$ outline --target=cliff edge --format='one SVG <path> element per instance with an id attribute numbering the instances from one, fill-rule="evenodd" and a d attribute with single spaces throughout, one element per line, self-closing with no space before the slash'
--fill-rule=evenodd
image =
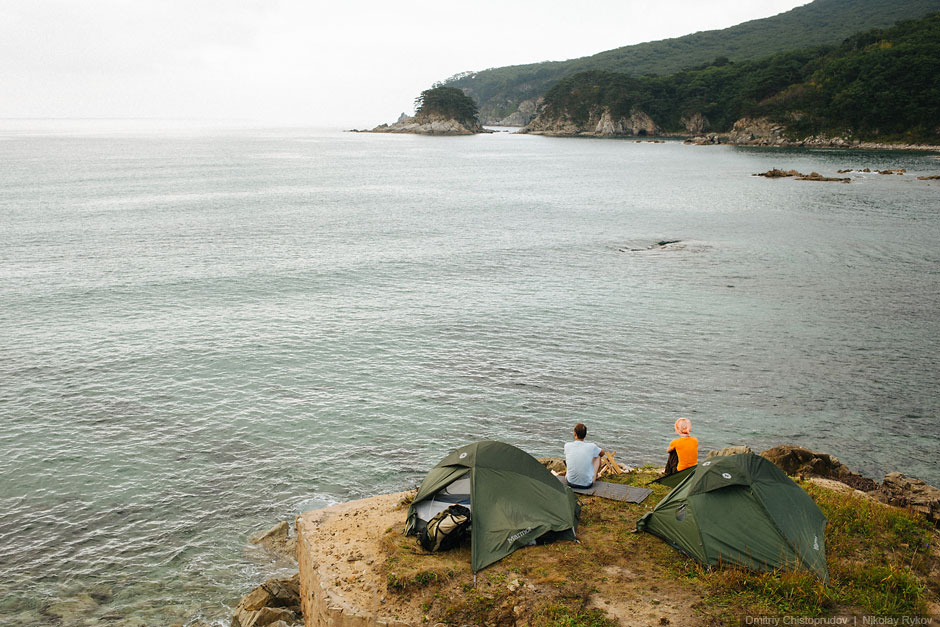
<path id="1" fill-rule="evenodd" d="M 408 609 L 387 604 L 386 580 L 383 576 L 381 537 L 392 527 L 399 532 L 403 529 L 406 509 L 400 505 L 407 493 L 393 493 L 347 503 L 302 514 L 296 519 L 297 539 L 297 555 L 300 573 L 300 594 L 305 626 L 328 625 L 335 627 L 363 627 L 369 625 L 400 627 L 420 624 Z"/>
<path id="2" fill-rule="evenodd" d="M 776 463 L 785 465 L 828 517 L 827 544 L 830 579 L 825 585 L 806 571 L 759 573 L 732 567 L 705 568 L 650 534 L 633 532 L 636 521 L 670 491 L 654 483 L 654 493 L 643 504 L 629 504 L 588 496 L 578 497 L 582 507 L 577 543 L 564 541 L 523 548 L 475 575 L 471 572 L 469 543 L 445 553 L 426 553 L 413 539 L 402 535 L 408 505 L 415 492 L 389 494 L 305 513 L 296 522 L 301 601 L 305 625 L 414 627 L 451 625 L 489 625 L 500 627 L 531 625 L 561 625 L 605 627 L 620 625 L 665 625 L 680 626 L 740 624 L 748 617 L 771 620 L 785 617 L 832 617 L 847 623 L 904 616 L 920 625 L 939 618 L 940 566 L 936 510 L 915 508 L 905 500 L 906 510 L 877 502 L 872 482 L 843 468 L 835 458 L 796 447 L 779 447 L 770 451 Z M 658 475 L 658 469 L 646 468 L 607 479 L 642 486 Z M 939 495 L 931 490 L 929 500 L 935 502 Z"/>

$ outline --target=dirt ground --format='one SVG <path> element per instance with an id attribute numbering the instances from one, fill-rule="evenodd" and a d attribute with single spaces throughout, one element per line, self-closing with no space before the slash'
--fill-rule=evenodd
<path id="1" fill-rule="evenodd" d="M 693 607 L 702 600 L 699 594 L 671 579 L 662 566 L 640 559 L 631 562 L 625 555 L 611 554 L 610 547 L 592 546 L 592 530 L 582 526 L 579 543 L 565 542 L 524 548 L 473 576 L 469 566 L 469 546 L 464 546 L 445 554 L 428 554 L 403 534 L 409 493 L 398 493 L 371 498 L 305 514 L 317 526 L 312 555 L 317 563 L 330 565 L 324 585 L 335 603 L 360 609 L 362 614 L 393 619 L 413 625 L 436 624 L 441 622 L 511 626 L 532 624 L 543 607 L 556 601 L 587 611 L 596 610 L 620 625 L 701 625 Z M 585 508 L 599 509 L 597 497 L 580 497 Z M 569 578 L 565 577 L 565 564 L 577 563 Z M 586 569 L 594 575 L 584 580 Z M 597 560 L 597 568 L 591 568 L 591 560 Z"/>

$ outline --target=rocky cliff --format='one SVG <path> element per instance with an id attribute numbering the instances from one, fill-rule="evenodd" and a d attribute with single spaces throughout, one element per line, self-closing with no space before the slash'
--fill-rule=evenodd
<path id="1" fill-rule="evenodd" d="M 507 117 L 496 119 L 487 119 L 487 123 L 498 126 L 523 127 L 529 124 L 537 116 L 538 108 L 542 102 L 542 98 L 525 100 L 519 104 L 517 110 Z"/>
<path id="2" fill-rule="evenodd" d="M 680 122 L 685 128 L 688 133 L 694 135 L 699 135 L 709 130 L 710 130 L 710 124 L 707 118 L 699 112 L 687 116 L 683 116 L 680 118 Z"/>
<path id="3" fill-rule="evenodd" d="M 831 137 L 824 135 L 817 135 L 800 138 L 795 138 L 789 135 L 786 125 L 763 117 L 761 118 L 741 118 L 735 122 L 728 136 L 728 143 L 740 145 L 776 146 L 845 147 L 860 146 L 861 142 L 841 137 Z"/>
<path id="4" fill-rule="evenodd" d="M 594 107 L 585 120 L 576 119 L 567 111 L 555 112 L 551 110 L 543 110 L 520 132 L 527 133 L 560 136 L 588 136 L 605 137 L 628 136 L 648 136 L 661 134 L 661 128 L 645 113 L 638 109 L 633 109 L 628 116 L 615 116 L 608 107 Z"/>
<path id="5" fill-rule="evenodd" d="M 633 109 L 629 116 L 614 116 L 607 107 L 596 106 L 584 121 L 578 120 L 567 109 L 559 112 L 544 107 L 520 132 L 543 135 L 560 136 L 616 137 L 657 135 L 687 137 L 686 143 L 699 145 L 720 144 L 773 147 L 812 147 L 886 149 L 908 149 L 937 150 L 939 146 L 923 144 L 890 144 L 860 141 L 853 138 L 820 134 L 803 137 L 795 137 L 786 124 L 764 117 L 737 119 L 729 132 L 708 132 L 711 127 L 709 120 L 699 112 L 680 118 L 685 132 L 667 132 L 650 116 L 641 110 Z"/>

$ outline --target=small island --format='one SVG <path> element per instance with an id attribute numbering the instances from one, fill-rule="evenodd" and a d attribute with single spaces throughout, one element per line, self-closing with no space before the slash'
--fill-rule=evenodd
<path id="1" fill-rule="evenodd" d="M 401 133 L 435 135 L 468 135 L 493 132 L 483 128 L 478 118 L 478 108 L 473 99 L 457 88 L 438 85 L 422 92 L 415 101 L 415 114 L 412 118 L 404 114 L 393 124 L 382 124 L 367 132 L 380 133 Z"/>

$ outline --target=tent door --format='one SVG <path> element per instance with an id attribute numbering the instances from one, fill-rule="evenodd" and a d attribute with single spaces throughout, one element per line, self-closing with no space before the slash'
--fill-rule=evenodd
<path id="1" fill-rule="evenodd" d="M 454 504 L 460 504 L 471 509 L 470 486 L 470 471 L 463 475 L 440 490 L 428 499 L 417 504 L 415 508 L 418 519 L 426 523 L 443 510 Z"/>

